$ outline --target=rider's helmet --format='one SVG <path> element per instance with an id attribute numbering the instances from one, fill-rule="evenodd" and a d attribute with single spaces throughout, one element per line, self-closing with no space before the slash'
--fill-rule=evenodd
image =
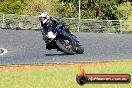
<path id="1" fill-rule="evenodd" d="M 43 23 L 44 25 L 46 22 L 49 18 L 49 14 L 46 12 L 42 12 L 40 16 L 39 14 L 39 21 Z"/>
<path id="2" fill-rule="evenodd" d="M 42 12 L 40 16 L 38 17 L 42 17 L 48 19 L 49 18 L 49 14 L 46 12 Z"/>

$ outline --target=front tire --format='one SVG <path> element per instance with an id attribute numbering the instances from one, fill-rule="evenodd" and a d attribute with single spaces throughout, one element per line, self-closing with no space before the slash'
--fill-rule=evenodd
<path id="1" fill-rule="evenodd" d="M 69 55 L 73 55 L 74 53 L 72 49 L 70 49 L 70 50 L 65 47 L 59 39 L 58 41 L 57 39 L 56 44 L 58 47 L 60 49 L 65 53 Z"/>
<path id="2" fill-rule="evenodd" d="M 85 53 L 84 52 L 84 48 L 82 46 L 78 46 L 76 52 L 76 53 L 81 54 Z"/>

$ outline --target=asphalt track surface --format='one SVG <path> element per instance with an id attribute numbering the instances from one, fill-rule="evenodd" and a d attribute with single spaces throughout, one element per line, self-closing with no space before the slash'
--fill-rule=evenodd
<path id="1" fill-rule="evenodd" d="M 67 63 L 71 63 L 90 62 L 106 61 L 125 60 L 132 60 L 132 35 L 130 34 L 126 34 L 98 33 L 74 33 L 79 39 L 85 50 L 84 54 L 66 55 L 65 54 L 61 52 L 57 52 L 56 50 L 52 50 L 50 51 L 45 49 L 45 44 L 43 40 L 42 41 L 42 36 L 40 31 L 24 31 L 16 30 L 18 31 L 12 30 L 0 30 L 0 48 L 4 48 L 8 50 L 8 51 L 9 52 L 4 55 L 0 56 L 0 65 L 22 64 L 44 64 L 55 63 L 60 64 Z"/>

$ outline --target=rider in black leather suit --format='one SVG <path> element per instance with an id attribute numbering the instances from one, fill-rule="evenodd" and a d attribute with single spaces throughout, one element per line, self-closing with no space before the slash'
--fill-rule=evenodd
<path id="1" fill-rule="evenodd" d="M 75 45 L 75 40 L 71 35 L 70 37 L 71 33 L 67 30 L 65 30 L 61 29 L 63 25 L 58 22 L 55 18 L 51 17 L 50 18 L 47 12 L 43 12 L 39 17 L 40 23 L 41 21 L 41 26 L 43 31 L 51 30 L 55 32 L 56 32 L 61 35 L 65 38 L 69 40 L 69 42 L 73 45 Z M 45 37 L 43 38 L 46 43 L 46 38 Z"/>

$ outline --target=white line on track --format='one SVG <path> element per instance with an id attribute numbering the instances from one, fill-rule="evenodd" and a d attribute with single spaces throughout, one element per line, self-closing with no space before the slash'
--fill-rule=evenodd
<path id="1" fill-rule="evenodd" d="M 2 49 L 2 53 L 0 53 L 0 55 L 3 55 L 7 53 L 8 51 L 6 50 L 8 49 L 0 48 L 1 51 Z"/>

